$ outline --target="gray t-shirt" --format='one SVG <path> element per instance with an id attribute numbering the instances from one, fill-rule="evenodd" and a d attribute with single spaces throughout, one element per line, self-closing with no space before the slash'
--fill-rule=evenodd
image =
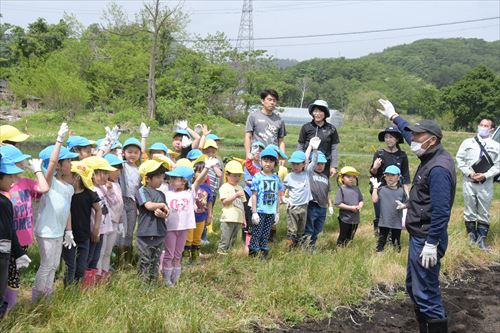
<path id="1" fill-rule="evenodd" d="M 337 205 L 343 203 L 350 206 L 354 205 L 358 205 L 363 199 L 362 194 L 357 186 L 350 187 L 342 184 L 336 194 L 336 198 L 335 203 Z M 360 224 L 360 213 L 341 209 L 339 211 L 339 219 L 343 222 L 349 224 Z"/>
<path id="2" fill-rule="evenodd" d="M 122 196 L 130 198 L 135 199 L 135 195 L 137 191 L 141 185 L 141 181 L 138 167 L 134 165 L 131 165 L 127 163 L 123 163 L 123 168 L 120 177 L 119 181 L 122 191 Z"/>
<path id="3" fill-rule="evenodd" d="M 286 134 L 285 124 L 283 120 L 279 115 L 274 112 L 269 116 L 265 114 L 261 111 L 257 111 L 250 114 L 247 119 L 245 130 L 245 132 L 251 132 L 253 135 L 253 141 L 260 141 L 266 146 L 270 144 L 279 145 L 278 139 L 283 138 Z"/>
<path id="4" fill-rule="evenodd" d="M 165 195 L 162 192 L 151 187 L 141 187 L 137 192 L 135 197 L 138 209 L 139 209 L 139 221 L 137 231 L 137 236 L 143 237 L 160 236 L 165 236 L 167 231 L 165 219 L 159 218 L 155 216 L 154 212 L 146 209 L 144 205 L 148 202 L 161 203 L 166 203 Z"/>
<path id="5" fill-rule="evenodd" d="M 310 187 L 313 199 L 312 200 L 317 203 L 320 207 L 324 208 L 328 208 L 328 195 L 331 190 L 329 180 L 327 176 L 322 173 L 313 172 L 309 175 Z"/>
<path id="6" fill-rule="evenodd" d="M 397 205 L 395 201 L 396 199 L 404 203 L 407 200 L 406 195 L 402 187 L 400 187 L 393 189 L 387 186 L 381 186 L 378 190 L 379 201 L 380 205 L 380 215 L 378 227 L 383 227 L 397 229 L 402 229 L 402 215 L 403 211 L 395 209 Z"/>

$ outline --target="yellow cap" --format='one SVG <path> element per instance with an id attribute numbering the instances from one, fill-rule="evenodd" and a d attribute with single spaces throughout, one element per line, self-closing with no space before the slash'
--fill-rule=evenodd
<path id="1" fill-rule="evenodd" d="M 192 160 L 192 165 L 194 169 L 194 165 L 200 162 L 204 162 L 206 160 L 207 156 L 208 155 L 203 154 L 201 155 L 193 161 Z"/>
<path id="2" fill-rule="evenodd" d="M 193 168 L 193 164 L 190 160 L 186 158 L 183 158 L 176 161 L 176 167 L 178 167 L 183 166 L 188 167 L 192 169 Z"/>
<path id="3" fill-rule="evenodd" d="M 360 174 L 354 167 L 348 166 L 342 167 L 339 173 L 340 176 L 345 175 L 349 175 L 358 177 Z"/>
<path id="4" fill-rule="evenodd" d="M 243 174 L 243 168 L 240 162 L 239 162 L 235 160 L 230 160 L 225 166 L 225 172 L 227 172 L 233 174 Z"/>
<path id="5" fill-rule="evenodd" d="M 153 157 L 153 160 L 160 162 L 167 170 L 172 170 L 174 166 L 172 163 L 172 162 L 167 156 L 161 155 L 158 154 Z"/>
<path id="6" fill-rule="evenodd" d="M 92 169 L 82 162 L 80 161 L 72 161 L 71 164 L 71 172 L 74 173 L 78 174 L 81 178 L 84 185 L 87 189 L 92 190 L 94 189 L 93 180 L 92 182 L 93 169 Z"/>
<path id="7" fill-rule="evenodd" d="M 19 142 L 25 141 L 25 140 L 29 138 L 29 135 L 23 133 L 16 128 L 10 125 L 4 125 L 0 126 L 0 142 L 6 141 Z"/>
<path id="8" fill-rule="evenodd" d="M 171 157 L 175 159 L 179 156 L 180 156 L 180 153 L 178 153 L 170 149 L 168 149 L 168 155 Z"/>
<path id="9" fill-rule="evenodd" d="M 204 144 L 203 149 L 208 149 L 206 148 L 212 147 L 216 149 L 218 149 L 218 146 L 216 142 L 214 141 L 216 140 L 208 139 L 210 140 L 206 140 Z"/>
<path id="10" fill-rule="evenodd" d="M 165 162 L 163 162 L 155 158 L 155 159 L 144 161 L 139 167 L 139 174 L 141 178 L 141 182 L 143 186 L 146 186 L 146 177 L 149 173 L 153 172 L 162 166 L 165 166 Z"/>
<path id="11" fill-rule="evenodd" d="M 94 170 L 114 171 L 118 170 L 117 169 L 111 166 L 107 160 L 101 157 L 96 156 L 92 156 L 86 158 L 82 160 L 83 163 Z"/>

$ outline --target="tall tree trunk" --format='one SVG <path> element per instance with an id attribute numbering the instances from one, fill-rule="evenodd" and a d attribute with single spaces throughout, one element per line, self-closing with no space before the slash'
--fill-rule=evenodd
<path id="1" fill-rule="evenodd" d="M 155 32 L 153 35 L 153 43 L 150 56 L 149 70 L 148 81 L 148 113 L 150 119 L 155 119 L 156 105 L 156 88 L 155 75 L 156 71 L 157 53 L 157 35 Z"/>

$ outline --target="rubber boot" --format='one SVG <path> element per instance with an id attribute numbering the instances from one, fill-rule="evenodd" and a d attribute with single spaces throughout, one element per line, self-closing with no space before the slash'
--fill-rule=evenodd
<path id="1" fill-rule="evenodd" d="M 84 275 L 82 281 L 82 289 L 89 289 L 95 286 L 97 282 L 97 269 L 91 269 L 93 268 L 85 270 Z"/>
<path id="2" fill-rule="evenodd" d="M 422 314 L 417 307 L 414 307 L 414 310 L 416 317 L 417 322 L 419 326 L 419 333 L 427 333 L 427 320 L 425 316 L 425 315 Z"/>
<path id="3" fill-rule="evenodd" d="M 172 284 L 175 285 L 178 281 L 181 275 L 181 267 L 174 267 L 172 272 L 171 279 Z"/>
<path id="4" fill-rule="evenodd" d="M 187 244 L 184 248 L 184 251 L 182 253 L 182 261 L 186 263 L 189 263 L 191 258 L 191 246 L 187 246 Z"/>
<path id="5" fill-rule="evenodd" d="M 194 264 L 198 263 L 200 254 L 200 247 L 195 245 L 191 246 L 191 256 L 190 261 L 193 265 Z"/>
<path id="6" fill-rule="evenodd" d="M 427 320 L 427 332 L 430 333 L 448 333 L 448 324 L 447 326 L 448 321 L 447 318 L 443 318 L 445 319 L 431 319 Z"/>
<path id="7" fill-rule="evenodd" d="M 32 288 L 32 303 L 34 304 L 36 303 L 43 297 L 44 293 L 38 289 Z"/>
<path id="8" fill-rule="evenodd" d="M 168 287 L 172 287 L 173 285 L 172 280 L 172 276 L 173 268 L 167 268 L 162 270 L 163 281 L 166 286 Z"/>
<path id="9" fill-rule="evenodd" d="M 15 290 L 8 287 L 7 287 L 4 292 L 3 301 L 8 303 L 8 310 L 12 309 L 16 304 L 17 302 L 18 289 Z"/>
<path id="10" fill-rule="evenodd" d="M 486 242 L 486 238 L 489 230 L 489 225 L 480 223 L 478 223 L 477 230 L 478 235 L 477 242 L 478 245 L 480 249 L 484 251 L 488 251 L 489 249 Z"/>
<path id="11" fill-rule="evenodd" d="M 269 239 L 269 243 L 271 243 L 275 242 L 276 231 L 276 227 L 273 226 L 270 233 Z"/>
<path id="12" fill-rule="evenodd" d="M 252 257 L 256 257 L 258 253 L 258 251 L 250 249 L 249 250 L 249 256 Z"/>
<path id="13" fill-rule="evenodd" d="M 476 222 L 474 221 L 465 221 L 466 232 L 467 232 L 469 239 L 471 244 L 475 244 L 477 241 L 477 236 L 478 238 L 476 227 Z"/>

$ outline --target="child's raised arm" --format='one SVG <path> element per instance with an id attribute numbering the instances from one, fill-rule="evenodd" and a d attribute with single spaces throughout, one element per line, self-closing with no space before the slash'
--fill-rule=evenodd
<path id="1" fill-rule="evenodd" d="M 192 186 L 193 191 L 197 191 L 201 185 L 202 184 L 204 183 L 209 169 L 214 167 L 218 162 L 217 158 L 210 157 L 205 160 L 205 167 L 195 181 Z"/>
<path id="2" fill-rule="evenodd" d="M 42 160 L 40 159 L 30 159 L 28 162 L 29 167 L 33 172 L 37 180 L 36 192 L 40 193 L 41 194 L 47 193 L 50 189 L 50 188 L 44 175 L 43 176 L 42 167 Z"/>
<path id="3" fill-rule="evenodd" d="M 51 183 L 52 185 L 53 174 L 59 159 L 59 155 L 62 145 L 62 143 L 65 139 L 69 129 L 67 123 L 61 123 L 60 127 L 54 148 L 51 154 L 49 162 L 45 176 L 46 181 L 50 189 Z"/>
<path id="4" fill-rule="evenodd" d="M 147 125 L 143 122 L 142 121 L 140 126 L 141 140 L 141 153 L 145 153 L 147 150 L 147 138 L 149 137 L 150 131 L 150 127 L 146 126 Z"/>

